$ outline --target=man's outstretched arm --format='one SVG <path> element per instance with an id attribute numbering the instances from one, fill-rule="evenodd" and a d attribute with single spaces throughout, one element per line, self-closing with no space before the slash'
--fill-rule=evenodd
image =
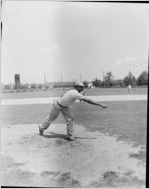
<path id="1" fill-rule="evenodd" d="M 104 105 L 90 99 L 86 97 L 82 98 L 81 100 L 93 105 L 99 106 L 103 108 L 107 108 L 108 107 Z"/>

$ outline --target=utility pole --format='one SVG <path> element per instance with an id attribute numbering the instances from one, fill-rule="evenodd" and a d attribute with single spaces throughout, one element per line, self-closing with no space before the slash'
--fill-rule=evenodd
<path id="1" fill-rule="evenodd" d="M 2 41 L 2 36 L 3 28 L 3 24 L 1 20 L 1 39 Z M 2 15 L 2 0 L 1 2 L 1 17 Z"/>
<path id="2" fill-rule="evenodd" d="M 63 82 L 63 75 L 61 75 L 61 82 Z"/>
<path id="3" fill-rule="evenodd" d="M 102 72 L 103 74 L 103 82 L 104 80 L 104 71 Z"/>
<path id="4" fill-rule="evenodd" d="M 80 82 L 82 82 L 81 73 L 80 75 Z"/>
<path id="5" fill-rule="evenodd" d="M 105 86 L 105 81 L 104 80 L 105 74 L 104 70 L 102 73 L 103 73 L 103 78 L 104 88 Z"/>
<path id="6" fill-rule="evenodd" d="M 46 90 L 46 76 L 44 71 L 44 86 Z"/>

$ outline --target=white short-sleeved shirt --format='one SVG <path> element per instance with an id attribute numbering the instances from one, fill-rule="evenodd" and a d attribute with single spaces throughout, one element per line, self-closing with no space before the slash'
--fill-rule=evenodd
<path id="1" fill-rule="evenodd" d="M 128 89 L 131 89 L 131 85 L 128 85 Z"/>
<path id="2" fill-rule="evenodd" d="M 62 96 L 58 99 L 58 103 L 63 106 L 66 107 L 67 107 L 73 104 L 75 100 L 81 100 L 83 97 L 84 96 L 75 89 L 73 89 L 67 92 Z"/>

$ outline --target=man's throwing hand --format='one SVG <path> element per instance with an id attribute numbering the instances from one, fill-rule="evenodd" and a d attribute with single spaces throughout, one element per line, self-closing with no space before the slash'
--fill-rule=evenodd
<path id="1" fill-rule="evenodd" d="M 108 107 L 104 105 L 103 104 L 102 108 L 105 109 Z"/>

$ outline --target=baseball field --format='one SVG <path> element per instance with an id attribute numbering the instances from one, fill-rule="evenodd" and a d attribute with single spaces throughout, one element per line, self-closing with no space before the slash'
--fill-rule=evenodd
<path id="1" fill-rule="evenodd" d="M 38 125 L 50 111 L 51 103 L 46 102 L 42 104 L 42 99 L 49 97 L 57 97 L 65 91 L 61 89 L 54 89 L 50 91 L 15 93 L 5 93 L 1 94 L 2 102 L 1 110 L 2 114 L 1 119 L 1 136 L 2 172 L 2 185 L 9 186 L 36 186 L 40 187 L 44 186 L 49 187 L 126 187 L 145 187 L 146 151 L 147 111 L 147 102 L 146 98 L 147 92 L 147 88 L 134 88 L 132 94 L 128 94 L 127 88 L 118 89 L 89 89 L 85 90 L 85 94 L 92 97 L 96 96 L 100 99 L 105 96 L 107 100 L 103 102 L 109 107 L 104 110 L 98 107 L 84 103 L 76 103 L 72 106 L 72 110 L 74 117 L 74 134 L 77 140 L 73 141 L 66 140 L 66 126 L 62 115 L 49 127 L 44 136 L 38 135 Z M 29 102 L 25 104 L 16 104 L 20 98 L 23 102 L 25 99 Z M 30 103 L 32 99 L 39 98 L 36 104 Z M 15 99 L 11 105 L 9 99 L 11 99 Z M 6 100 L 9 103 L 2 103 Z M 133 98 L 127 98 L 128 96 Z"/>

